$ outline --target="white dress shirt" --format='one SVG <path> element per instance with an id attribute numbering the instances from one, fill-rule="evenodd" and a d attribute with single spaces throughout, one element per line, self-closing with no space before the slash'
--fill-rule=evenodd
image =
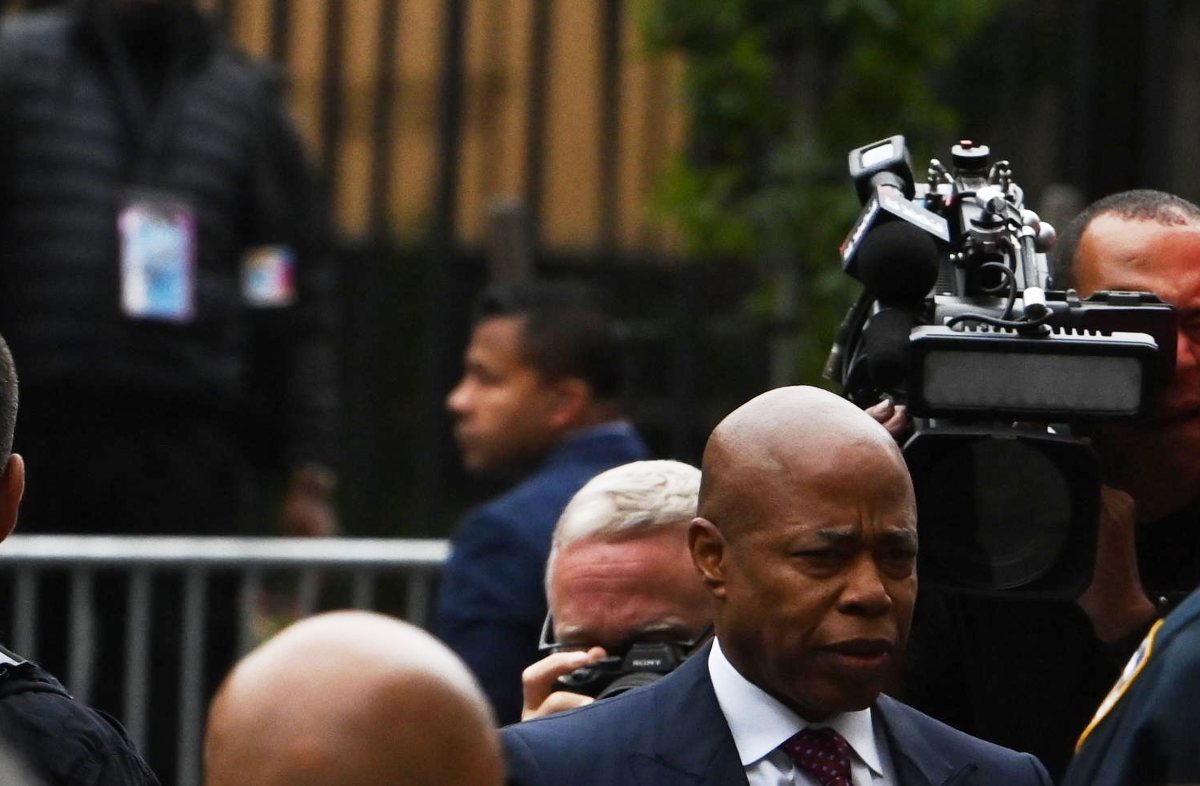
<path id="1" fill-rule="evenodd" d="M 838 731 L 851 747 L 851 778 L 853 786 L 895 786 L 897 782 L 882 729 L 874 723 L 870 709 L 836 715 L 820 723 L 810 724 L 793 711 L 742 676 L 725 657 L 718 642 L 715 638 L 708 659 L 708 668 L 716 697 L 730 729 L 750 786 L 819 786 L 809 774 L 797 767 L 780 745 L 806 727 L 828 727 Z"/>

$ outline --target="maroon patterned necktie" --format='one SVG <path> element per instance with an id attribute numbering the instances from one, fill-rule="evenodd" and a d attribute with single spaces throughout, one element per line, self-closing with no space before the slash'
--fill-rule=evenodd
<path id="1" fill-rule="evenodd" d="M 850 745 L 838 732 L 830 728 L 822 728 L 818 729 L 806 728 L 788 739 L 781 747 L 790 756 L 797 766 L 809 774 L 822 786 L 851 786 Z"/>

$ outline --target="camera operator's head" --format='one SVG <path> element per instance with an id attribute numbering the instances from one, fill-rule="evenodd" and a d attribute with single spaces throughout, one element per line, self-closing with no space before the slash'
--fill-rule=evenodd
<path id="1" fill-rule="evenodd" d="M 1134 495 L 1141 520 L 1152 520 L 1177 510 L 1196 498 L 1200 484 L 1200 208 L 1176 196 L 1152 190 L 1134 190 L 1105 197 L 1084 210 L 1062 234 L 1055 255 L 1055 284 L 1061 288 L 1074 287 L 1084 297 L 1101 290 L 1152 291 L 1177 310 L 1179 318 L 1175 376 L 1161 394 L 1158 410 L 1149 422 L 1134 424 L 1105 424 L 1091 430 L 1102 464 L 1106 482 Z"/>
<path id="2" fill-rule="evenodd" d="M 512 475 L 532 468 L 565 437 L 575 431 L 619 417 L 619 400 L 624 388 L 624 368 L 620 338 L 616 329 L 586 289 L 559 283 L 523 282 L 495 286 L 483 293 L 477 308 L 477 318 L 466 354 L 463 378 L 447 396 L 446 405 L 455 421 L 455 435 L 465 467 L 472 472 Z"/>
<path id="3" fill-rule="evenodd" d="M 722 652 L 740 675 L 811 722 L 868 707 L 897 671 L 909 630 L 916 589 L 916 514 L 912 483 L 897 444 L 882 426 L 848 401 L 816 388 L 786 387 L 760 395 L 729 415 L 714 431 L 705 449 L 698 517 L 689 531 L 692 556 L 716 602 L 716 635 Z"/>
<path id="4" fill-rule="evenodd" d="M 639 461 L 616 467 L 593 478 L 570 501 L 557 523 L 545 579 L 550 613 L 543 649 L 553 651 L 523 673 L 524 721 L 587 703 L 596 695 L 605 695 L 669 670 L 687 655 L 711 624 L 711 602 L 692 563 L 687 542 L 687 529 L 696 512 L 700 473 L 695 467 L 675 461 Z M 624 666 L 644 651 L 648 658 L 632 677 Z M 657 656 L 645 650 L 657 644 Z"/>

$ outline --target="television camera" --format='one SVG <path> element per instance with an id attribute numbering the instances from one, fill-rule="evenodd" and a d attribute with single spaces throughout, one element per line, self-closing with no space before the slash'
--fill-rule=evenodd
<path id="1" fill-rule="evenodd" d="M 865 286 L 841 326 L 824 373 L 855 403 L 866 407 L 886 397 L 907 405 L 914 430 L 902 449 L 914 480 L 922 538 L 920 569 L 923 582 L 980 592 L 1075 597 L 1091 577 L 1100 482 L 1096 457 L 1080 433 L 1091 420 L 1146 418 L 1174 370 L 1176 329 L 1173 309 L 1151 293 L 1105 291 L 1083 299 L 1073 290 L 1054 290 L 1047 255 L 1056 241 L 1054 229 L 1027 208 L 1008 161 L 993 161 L 989 147 L 964 140 L 952 147 L 950 166 L 931 159 L 924 183 L 915 181 L 904 137 L 893 137 L 850 151 L 850 172 L 864 208 L 840 249 L 843 270 Z"/>

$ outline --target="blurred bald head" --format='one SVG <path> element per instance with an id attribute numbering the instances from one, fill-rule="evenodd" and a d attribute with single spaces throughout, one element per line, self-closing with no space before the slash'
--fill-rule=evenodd
<path id="1" fill-rule="evenodd" d="M 473 677 L 450 650 L 421 629 L 385 616 L 348 610 L 316 616 L 292 625 L 243 659 L 227 678 L 212 705 L 205 744 L 206 786 L 448 786 L 502 783 L 503 771 L 493 717 Z"/>
<path id="2" fill-rule="evenodd" d="M 902 483 L 909 483 L 902 454 L 891 436 L 879 423 L 848 401 L 825 390 L 804 385 L 774 389 L 754 398 L 723 419 L 712 433 L 704 451 L 698 515 L 711 521 L 732 524 L 746 517 L 734 514 L 767 495 L 768 488 L 791 484 L 799 477 L 816 477 L 834 470 L 832 459 L 854 447 L 883 457 L 897 469 L 896 477 Z"/>

